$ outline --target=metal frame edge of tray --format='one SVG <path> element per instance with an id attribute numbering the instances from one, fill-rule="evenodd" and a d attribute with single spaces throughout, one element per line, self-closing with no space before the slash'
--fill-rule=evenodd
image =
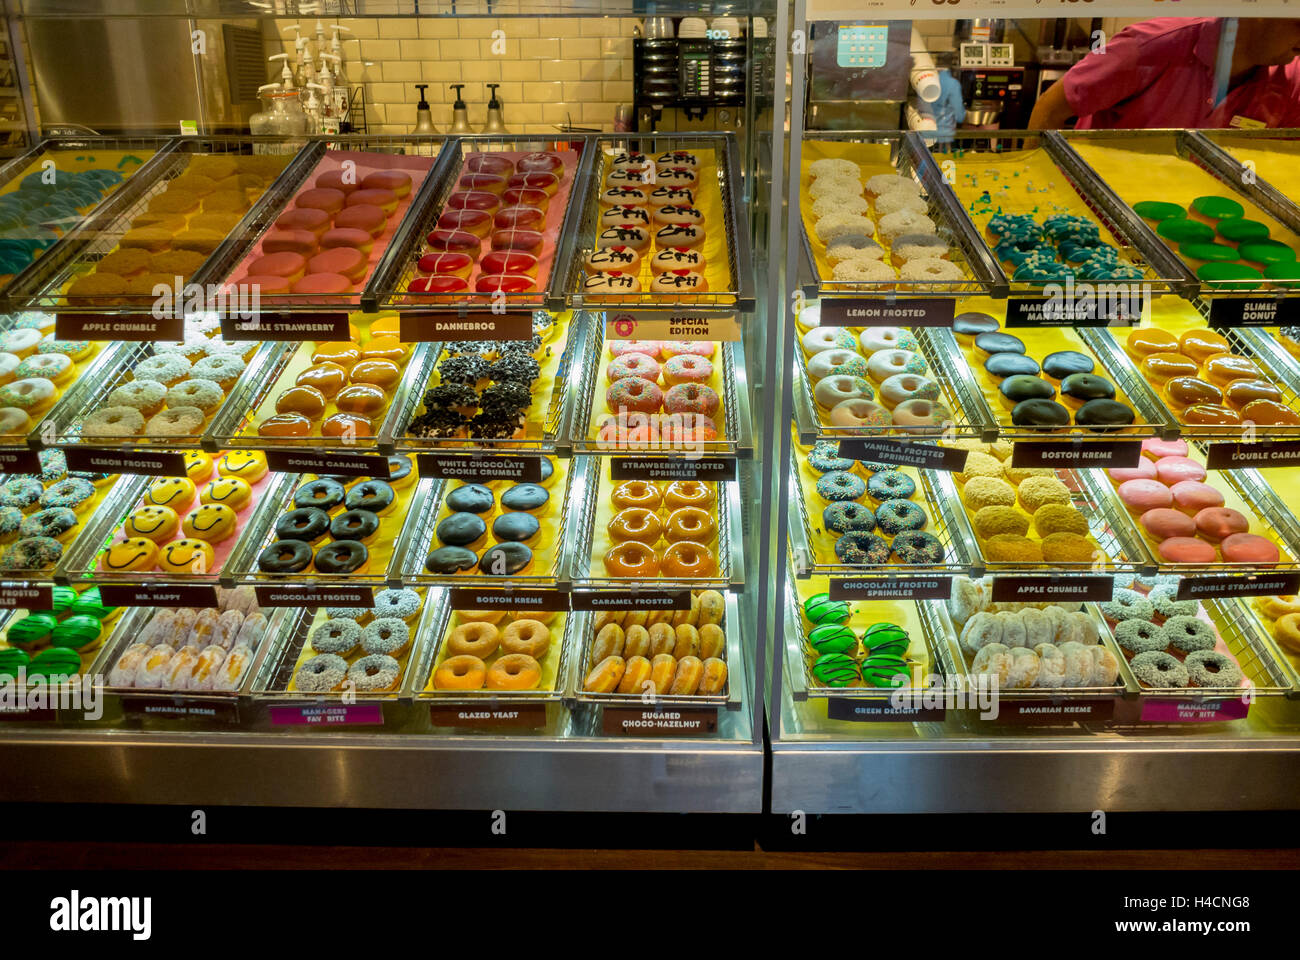
<path id="1" fill-rule="evenodd" d="M 1093 353 L 1119 385 L 1137 410 L 1147 420 L 1148 425 L 1160 428 L 1156 436 L 1164 439 L 1176 439 L 1183 430 L 1175 415 L 1140 373 L 1109 328 L 1075 327 L 1076 334 Z M 1102 432 L 1092 435 L 1097 439 L 1122 439 L 1127 434 L 1110 434 Z"/>
<path id="2" fill-rule="evenodd" d="M 575 219 L 570 246 L 566 253 L 564 288 L 566 302 L 571 308 L 596 312 L 637 311 L 732 313 L 750 313 L 756 308 L 752 273 L 746 266 L 752 262 L 747 223 L 741 220 L 742 204 L 739 147 L 734 133 L 681 132 L 649 132 L 603 133 L 586 135 L 590 148 L 581 201 L 582 211 Z M 580 252 L 588 247 L 580 243 L 588 218 L 595 218 L 599 211 L 599 183 L 594 182 L 598 176 L 602 142 L 665 141 L 671 146 L 685 141 L 709 143 L 720 169 L 725 172 L 726 188 L 719 191 L 728 240 L 727 253 L 734 262 L 729 265 L 733 273 L 734 303 L 690 303 L 687 294 L 656 301 L 650 293 L 631 294 L 632 300 L 624 303 L 608 295 L 588 303 L 581 292 L 583 273 Z M 695 295 L 707 299 L 715 294 L 711 291 Z"/>
<path id="3" fill-rule="evenodd" d="M 53 420 L 56 426 L 66 418 L 71 419 L 75 416 L 74 404 L 79 405 L 79 397 L 87 390 L 86 383 L 92 386 L 104 375 L 113 371 L 124 362 L 134 345 L 127 341 L 99 341 L 104 346 L 86 369 L 64 392 L 55 403 L 33 426 L 26 437 L 26 444 L 29 448 L 39 450 L 48 447 L 58 447 L 67 445 L 57 441 L 47 444 L 44 438 L 50 431 L 42 426 L 46 420 Z"/>

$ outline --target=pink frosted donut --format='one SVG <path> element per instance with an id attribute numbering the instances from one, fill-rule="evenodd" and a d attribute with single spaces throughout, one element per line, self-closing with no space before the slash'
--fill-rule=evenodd
<path id="1" fill-rule="evenodd" d="M 1214 563 L 1217 558 L 1216 549 L 1210 544 L 1194 537 L 1174 537 L 1161 542 L 1157 548 L 1158 555 L 1167 562 L 1179 564 L 1190 563 Z"/>
<path id="2" fill-rule="evenodd" d="M 663 343 L 659 341 L 647 340 L 613 340 L 606 343 L 613 356 L 618 357 L 628 353 L 640 353 L 657 360 L 661 358 L 663 349 Z"/>
<path id="3" fill-rule="evenodd" d="M 689 355 L 706 358 L 710 358 L 715 354 L 716 344 L 710 341 L 668 341 L 663 344 L 663 356 L 670 357 L 681 355 Z"/>
<path id="4" fill-rule="evenodd" d="M 1215 487 L 1200 481 L 1186 480 L 1173 485 L 1170 489 L 1175 505 L 1179 510 L 1192 516 L 1206 508 L 1223 506 L 1225 499 Z"/>
<path id="5" fill-rule="evenodd" d="M 1156 460 L 1168 456 L 1186 457 L 1189 449 L 1186 441 L 1181 439 L 1166 440 L 1150 437 L 1142 441 L 1141 450 L 1143 455 Z"/>
<path id="6" fill-rule="evenodd" d="M 660 376 L 660 365 L 652 357 L 639 353 L 626 353 L 619 356 L 606 367 L 607 378 L 612 382 L 628 377 L 638 377 L 657 383 Z"/>
<path id="7" fill-rule="evenodd" d="M 1158 541 L 1176 537 L 1195 537 L 1197 525 L 1193 519 L 1177 510 L 1166 508 L 1157 508 L 1143 513 L 1139 521 L 1144 530 Z"/>
<path id="8" fill-rule="evenodd" d="M 658 420 L 658 428 L 661 441 L 670 444 L 679 444 L 689 442 L 712 441 L 718 438 L 716 425 L 710 417 L 697 414 L 679 414 L 677 415 L 661 415 Z"/>
<path id="9" fill-rule="evenodd" d="M 713 375 L 713 366 L 711 361 L 700 355 L 686 354 L 677 354 L 669 357 L 663 366 L 664 382 L 671 387 L 680 383 L 706 383 Z"/>
<path id="10" fill-rule="evenodd" d="M 1262 536 L 1246 533 L 1237 533 L 1225 538 L 1219 547 L 1225 560 L 1234 563 L 1248 563 L 1269 564 L 1276 563 L 1280 558 L 1280 552 L 1276 545 Z"/>
<path id="11" fill-rule="evenodd" d="M 1203 465 L 1185 456 L 1166 456 L 1156 461 L 1155 466 L 1157 479 L 1169 486 L 1184 481 L 1203 481 L 1208 473 Z"/>
<path id="12" fill-rule="evenodd" d="M 1154 461 L 1141 456 L 1136 467 L 1130 468 L 1113 468 L 1108 471 L 1109 476 L 1114 480 L 1120 483 L 1136 479 L 1143 479 L 1154 480 L 1157 475 Z"/>
<path id="13" fill-rule="evenodd" d="M 654 382 L 638 377 L 627 377 L 612 383 L 607 390 L 606 399 L 609 410 L 616 413 L 621 410 L 648 413 L 656 413 L 664 401 L 664 394 Z"/>
<path id="14" fill-rule="evenodd" d="M 1218 542 L 1232 535 L 1248 532 L 1250 523 L 1245 516 L 1234 509 L 1222 507 L 1208 507 L 1198 512 L 1193 519 L 1196 529 L 1207 541 Z"/>
<path id="15" fill-rule="evenodd" d="M 664 396 L 663 407 L 669 414 L 684 413 L 700 414 L 710 417 L 716 412 L 719 406 L 719 399 L 717 393 L 709 387 L 698 383 L 681 383 L 671 387 Z"/>
<path id="16" fill-rule="evenodd" d="M 1140 515 L 1153 509 L 1170 507 L 1173 501 L 1172 495 L 1168 487 L 1155 480 L 1135 479 L 1121 483 L 1117 490 L 1118 494 L 1129 510 Z"/>

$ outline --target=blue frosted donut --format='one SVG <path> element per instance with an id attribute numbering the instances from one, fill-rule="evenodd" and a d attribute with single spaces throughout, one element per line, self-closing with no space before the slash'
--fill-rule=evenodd
<path id="1" fill-rule="evenodd" d="M 1239 667 L 1230 657 L 1212 650 L 1200 650 L 1188 654 L 1184 663 L 1191 685 L 1198 687 L 1237 687 L 1243 678 L 1243 674 Z"/>
<path id="2" fill-rule="evenodd" d="M 1212 651 L 1216 643 L 1216 636 L 1209 624 L 1195 616 L 1175 616 L 1165 621 L 1163 629 L 1171 647 L 1179 651 L 1189 654 L 1199 651 Z"/>
<path id="3" fill-rule="evenodd" d="M 69 477 L 54 484 L 44 491 L 40 499 L 41 506 L 46 508 L 65 507 L 75 510 L 94 496 L 95 487 L 90 481 L 78 478 Z"/>
<path id="4" fill-rule="evenodd" d="M 1034 220 L 1031 216 L 1019 214 L 998 214 L 989 219 L 986 229 L 991 233 L 1001 238 L 1015 241 L 1033 239 L 1037 240 L 1043 238 L 1043 230 Z"/>
<path id="5" fill-rule="evenodd" d="M 0 537 L 6 537 L 18 531 L 25 515 L 20 509 L 10 506 L 0 507 Z"/>
<path id="6" fill-rule="evenodd" d="M 903 532 L 895 537 L 892 543 L 893 553 L 901 563 L 912 565 L 937 565 L 944 561 L 945 551 L 942 543 L 933 534 L 917 531 Z"/>
<path id="7" fill-rule="evenodd" d="M 6 549 L 0 557 L 0 569 L 7 571 L 24 571 L 39 570 L 58 561 L 62 555 L 63 547 L 58 541 L 47 537 L 30 537 L 19 540 Z"/>
<path id="8" fill-rule="evenodd" d="M 820 473 L 825 473 L 835 471 L 848 471 L 852 469 L 855 461 L 839 456 L 838 444 L 830 441 L 817 441 L 808 455 L 807 460 L 810 467 Z"/>
<path id="9" fill-rule="evenodd" d="M 1019 266 L 1030 260 L 1041 259 L 1052 259 L 1053 255 L 1052 250 L 1038 236 L 1018 239 L 1004 239 L 995 246 L 994 251 L 1000 261 Z"/>
<path id="10" fill-rule="evenodd" d="M 1143 279 L 1144 275 L 1141 269 L 1129 264 L 1113 263 L 1105 261 L 1089 260 L 1077 270 L 1078 279 L 1102 281 L 1135 281 Z"/>
<path id="11" fill-rule="evenodd" d="M 912 497 L 916 490 L 916 484 L 912 479 L 894 468 L 874 473 L 867 483 L 866 490 L 874 500 L 883 501 L 898 499 L 906 499 Z"/>
<path id="12" fill-rule="evenodd" d="M 831 471 L 819 478 L 816 484 L 817 493 L 826 500 L 831 502 L 857 500 L 866 492 L 866 483 L 856 475 L 843 471 Z"/>
<path id="13" fill-rule="evenodd" d="M 1130 662 L 1130 666 L 1136 678 L 1143 684 L 1150 687 L 1186 687 L 1189 679 L 1188 670 L 1174 657 L 1164 651 L 1148 651 L 1135 655 Z"/>
<path id="14" fill-rule="evenodd" d="M 830 504 L 823 512 L 822 518 L 825 529 L 838 534 L 857 532 L 871 532 L 875 527 L 875 516 L 870 508 L 852 501 L 843 501 Z"/>
<path id="15" fill-rule="evenodd" d="M 895 469 L 895 465 L 886 463 L 866 460 L 857 461 L 867 472 L 874 472 L 885 471 Z"/>
<path id="16" fill-rule="evenodd" d="M 1063 283 L 1075 277 L 1075 270 L 1064 264 L 1044 261 L 1038 262 L 1027 261 L 1019 266 L 1014 272 L 1012 277 L 1014 281 L 1034 284 Z"/>
<path id="17" fill-rule="evenodd" d="M 41 473 L 37 476 L 41 482 L 46 483 L 57 481 L 66 475 L 66 458 L 62 450 L 55 448 L 40 451 L 39 460 L 41 467 Z"/>
<path id="18" fill-rule="evenodd" d="M 1042 228 L 1045 235 L 1057 242 L 1069 239 L 1078 242 L 1100 242 L 1098 226 L 1087 218 L 1074 215 L 1058 214 L 1046 218 Z"/>
<path id="19" fill-rule="evenodd" d="M 912 501 L 901 499 L 893 499 L 882 502 L 875 511 L 877 525 L 885 535 L 894 536 L 905 532 L 919 530 L 925 527 L 928 522 L 928 518 L 924 510 Z"/>
<path id="20" fill-rule="evenodd" d="M 17 477 L 0 485 L 0 506 L 17 508 L 21 510 L 27 509 L 37 502 L 45 491 L 41 483 L 32 477 Z"/>
<path id="21" fill-rule="evenodd" d="M 890 550 L 889 544 L 881 538 L 870 533 L 857 532 L 844 534 L 836 541 L 834 549 L 836 555 L 842 562 L 850 564 L 882 564 L 888 561 Z"/>
<path id="22" fill-rule="evenodd" d="M 1066 239 L 1059 243 L 1057 249 L 1062 259 L 1068 263 L 1079 264 L 1093 260 L 1105 260 L 1118 263 L 1119 257 L 1117 249 L 1098 240 L 1097 244 L 1092 244 L 1072 239 Z"/>
<path id="23" fill-rule="evenodd" d="M 57 537 L 75 527 L 78 521 L 75 513 L 70 509 L 63 507 L 56 507 L 36 511 L 21 522 L 20 531 L 21 537 Z"/>

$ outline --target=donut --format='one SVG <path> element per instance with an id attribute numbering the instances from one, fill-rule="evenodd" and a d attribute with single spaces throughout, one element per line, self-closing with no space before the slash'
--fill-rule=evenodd
<path id="1" fill-rule="evenodd" d="M 802 347 L 807 354 L 812 355 L 825 351 L 854 351 L 858 341 L 848 329 L 837 327 L 814 327 L 803 334 L 800 341 Z"/>
<path id="2" fill-rule="evenodd" d="M 903 374 L 915 374 L 920 375 L 926 373 L 926 365 L 922 355 L 911 351 L 887 349 L 874 352 L 867 360 L 867 372 L 871 379 L 879 384 L 892 377 Z"/>
<path id="3" fill-rule="evenodd" d="M 655 485 L 644 481 L 626 481 L 615 488 L 611 495 L 611 501 L 618 509 L 635 508 L 641 508 L 652 512 L 658 510 L 663 499 L 663 495 Z"/>
<path id="4" fill-rule="evenodd" d="M 669 543 L 687 540 L 703 543 L 711 542 L 716 535 L 717 526 L 712 516 L 706 511 L 692 507 L 681 507 L 670 513 L 663 525 L 663 536 Z M 655 541 L 643 541 L 652 543 Z"/>
<path id="5" fill-rule="evenodd" d="M 47 487 L 39 497 L 39 504 L 45 508 L 64 507 L 77 510 L 94 496 L 94 485 L 86 479 L 70 476 Z M 20 506 L 18 504 L 6 503 L 2 505 Z"/>
<path id="6" fill-rule="evenodd" d="M 366 510 L 382 517 L 391 511 L 395 504 L 395 495 L 393 489 L 386 481 L 370 480 L 355 485 L 345 494 L 344 503 L 347 510 Z"/>
<path id="7" fill-rule="evenodd" d="M 346 510 L 330 520 L 328 529 L 333 540 L 348 540 L 366 543 L 373 539 L 379 529 L 379 521 L 377 516 L 369 511 L 361 510 Z"/>
<path id="8" fill-rule="evenodd" d="M 372 654 L 362 657 L 349 667 L 346 676 L 348 681 L 353 684 L 357 691 L 386 691 L 395 689 L 400 681 L 402 669 L 400 663 L 392 657 L 381 654 Z"/>
<path id="9" fill-rule="evenodd" d="M 479 560 L 479 569 L 481 573 L 492 576 L 509 576 L 526 573 L 533 561 L 533 552 L 527 545 L 517 542 L 502 542 L 488 549 Z"/>
<path id="10" fill-rule="evenodd" d="M 892 423 L 892 414 L 888 409 L 874 402 L 859 399 L 842 401 L 830 410 L 830 422 L 835 426 L 856 428 L 863 427 L 878 428 L 888 426 Z"/>
<path id="11" fill-rule="evenodd" d="M 718 571 L 717 562 L 712 553 L 705 545 L 690 541 L 680 541 L 671 544 L 663 553 L 660 562 L 660 569 L 665 577 L 694 579 L 717 576 Z"/>
<path id="12" fill-rule="evenodd" d="M 907 531 L 896 536 L 891 545 L 893 554 L 902 564 L 917 565 L 936 565 L 944 562 L 945 552 L 942 542 L 930 533 L 918 531 Z"/>
<path id="13" fill-rule="evenodd" d="M 410 648 L 411 636 L 409 628 L 403 620 L 396 618 L 379 617 L 366 626 L 362 632 L 360 643 L 364 652 L 371 655 L 378 654 L 396 658 L 401 656 Z"/>
<path id="14" fill-rule="evenodd" d="M 1197 538 L 1173 537 L 1161 542 L 1157 547 L 1157 552 L 1160 558 L 1170 563 L 1197 563 L 1204 564 L 1216 562 L 1217 556 L 1215 548 L 1210 544 Z"/>
<path id="15" fill-rule="evenodd" d="M 482 688 L 486 677 L 486 667 L 481 659 L 470 655 L 459 655 L 446 658 L 435 670 L 433 676 L 434 687 L 438 689 L 469 690 L 477 690 Z"/>
<path id="16" fill-rule="evenodd" d="M 1276 545 L 1264 537 L 1244 532 L 1227 536 L 1220 544 L 1220 550 L 1225 561 L 1232 563 L 1248 563 L 1268 565 L 1278 562 L 1280 558 L 1280 551 Z"/>
<path id="17" fill-rule="evenodd" d="M 826 409 L 832 409 L 845 402 L 859 400 L 871 402 L 875 394 L 872 385 L 868 380 L 858 377 L 834 375 L 823 378 L 817 382 L 814 388 L 814 398 L 819 405 Z"/>
<path id="18" fill-rule="evenodd" d="M 48 508 L 40 510 L 21 520 L 18 531 L 19 535 L 24 538 L 49 538 L 60 539 L 75 528 L 78 522 L 77 514 L 68 508 Z"/>
<path id="19" fill-rule="evenodd" d="M 1234 534 L 1249 532 L 1250 525 L 1245 515 L 1233 509 L 1222 507 L 1209 507 L 1197 512 L 1192 519 L 1196 532 L 1205 539 L 1213 543 L 1217 543 Z M 1186 517 L 1179 512 L 1179 517 Z"/>
<path id="20" fill-rule="evenodd" d="M 274 530 L 278 540 L 299 540 L 313 545 L 321 540 L 330 529 L 330 516 L 325 510 L 315 507 L 300 507 L 286 512 L 277 519 Z"/>
<path id="21" fill-rule="evenodd" d="M 826 529 L 834 533 L 840 534 L 862 532 L 870 532 L 875 529 L 876 521 L 874 513 L 870 508 L 852 501 L 836 501 L 826 507 L 822 515 L 822 522 Z"/>
<path id="22" fill-rule="evenodd" d="M 216 554 L 211 544 L 203 540 L 189 537 L 173 541 L 160 548 L 156 565 L 165 572 L 201 576 L 212 571 Z"/>
<path id="23" fill-rule="evenodd" d="M 651 381 L 640 377 L 628 377 L 611 383 L 606 392 L 606 406 L 611 412 L 630 411 L 645 413 L 656 413 L 664 403 L 664 395 L 657 385 Z"/>
<path id="24" fill-rule="evenodd" d="M 868 376 L 867 361 L 855 352 L 848 350 L 833 349 L 821 351 L 811 357 L 806 365 L 809 379 L 815 384 L 825 377 L 835 375 L 844 375 L 864 378 Z"/>
<path id="25" fill-rule="evenodd" d="M 348 662 L 336 654 L 320 654 L 309 659 L 301 665 L 295 673 L 293 682 L 299 691 L 306 692 L 325 692 L 339 689 L 347 677 L 349 669 Z"/>
<path id="26" fill-rule="evenodd" d="M 926 432 L 939 429 L 944 425 L 952 422 L 952 415 L 946 406 L 927 399 L 913 398 L 902 402 L 895 407 L 892 415 L 893 423 L 911 432 Z"/>
<path id="27" fill-rule="evenodd" d="M 1144 686 L 1160 688 L 1186 687 L 1189 681 L 1188 671 L 1177 659 L 1162 650 L 1148 650 L 1139 653 L 1132 658 L 1130 665 L 1134 675 Z"/>
<path id="28" fill-rule="evenodd" d="M 150 504 L 138 508 L 129 515 L 123 527 L 128 538 L 146 538 L 157 543 L 164 543 L 174 536 L 179 526 L 179 519 L 177 513 L 169 507 Z"/>
<path id="29" fill-rule="evenodd" d="M 669 511 L 684 507 L 697 507 L 703 509 L 710 507 L 716 503 L 716 493 L 710 485 L 699 481 L 673 481 L 665 489 L 663 502 Z"/>
<path id="30" fill-rule="evenodd" d="M 391 588 L 380 591 L 375 597 L 374 609 L 376 617 L 385 618 L 395 618 L 404 622 L 410 622 L 420 610 L 421 604 L 420 595 L 412 589 Z"/>
<path id="31" fill-rule="evenodd" d="M 831 471 L 822 475 L 816 482 L 816 493 L 828 502 L 856 500 L 863 496 L 867 489 L 866 484 L 861 478 L 851 473 L 840 471 Z"/>
<path id="32" fill-rule="evenodd" d="M 341 657 L 348 657 L 356 651 L 361 637 L 361 628 L 353 619 L 331 618 L 313 629 L 309 637 L 309 645 L 316 654 L 331 654 Z"/>
<path id="33" fill-rule="evenodd" d="M 612 517 L 607 526 L 610 538 L 616 542 L 637 541 L 651 546 L 658 541 L 663 532 L 663 526 L 657 514 L 647 509 L 636 507 L 622 509 Z"/>
<path id="34" fill-rule="evenodd" d="M 660 565 L 653 550 L 638 541 L 626 541 L 615 546 L 604 555 L 603 562 L 607 574 L 612 577 L 623 578 L 649 579 L 659 576 Z"/>
<path id="35" fill-rule="evenodd" d="M 530 483 L 522 483 L 514 485 L 502 493 L 500 499 L 501 504 L 504 509 L 519 511 L 532 512 L 544 509 L 549 501 L 549 492 L 541 485 Z"/>
<path id="36" fill-rule="evenodd" d="M 636 250 L 629 247 L 614 246 L 594 250 L 585 257 L 585 265 L 589 271 L 596 272 L 635 273 L 640 260 L 640 255 Z"/>
<path id="37" fill-rule="evenodd" d="M 365 545 L 355 540 L 335 540 L 316 551 L 314 560 L 316 571 L 327 574 L 363 574 L 369 564 L 369 551 Z"/>
<path id="38" fill-rule="evenodd" d="M 1194 537 L 1197 531 L 1197 524 L 1192 518 L 1178 510 L 1167 508 L 1157 508 L 1144 512 L 1139 519 L 1140 526 L 1149 534 L 1158 541 L 1174 537 Z"/>
<path id="39" fill-rule="evenodd" d="M 896 499 L 906 499 L 912 497 L 916 490 L 916 484 L 911 478 L 896 469 L 890 469 L 875 472 L 866 485 L 866 491 L 875 501 L 882 501 Z"/>
<path id="40" fill-rule="evenodd" d="M 219 477 L 203 486 L 199 492 L 200 502 L 206 504 L 222 504 L 237 512 L 248 506 L 252 498 L 252 490 L 248 482 L 238 477 Z"/>
<path id="41" fill-rule="evenodd" d="M 719 408 L 719 399 L 717 393 L 706 385 L 692 382 L 674 384 L 663 396 L 663 407 L 669 414 L 698 414 L 711 417 Z"/>
<path id="42" fill-rule="evenodd" d="M 524 655 L 539 660 L 544 657 L 550 645 L 551 639 L 550 632 L 545 625 L 534 619 L 516 619 L 504 629 L 501 639 L 501 649 L 508 655 Z"/>
<path id="43" fill-rule="evenodd" d="M 882 533 L 893 536 L 906 532 L 918 531 L 928 524 L 928 518 L 923 508 L 909 500 L 901 499 L 889 499 L 879 504 L 875 511 L 875 520 Z"/>

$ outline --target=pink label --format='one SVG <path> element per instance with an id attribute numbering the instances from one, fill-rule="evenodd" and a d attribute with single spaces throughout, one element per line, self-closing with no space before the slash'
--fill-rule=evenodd
<path id="1" fill-rule="evenodd" d="M 1144 700 L 1140 721 L 1163 723 L 1204 722 L 1217 722 L 1246 718 L 1251 705 L 1240 698 L 1212 701 Z"/>
<path id="2" fill-rule="evenodd" d="M 383 724 L 382 704 L 377 703 L 360 704 L 317 704 L 298 706 L 271 706 L 270 711 L 271 722 L 275 725 L 310 725 L 315 726 L 374 725 Z"/>

